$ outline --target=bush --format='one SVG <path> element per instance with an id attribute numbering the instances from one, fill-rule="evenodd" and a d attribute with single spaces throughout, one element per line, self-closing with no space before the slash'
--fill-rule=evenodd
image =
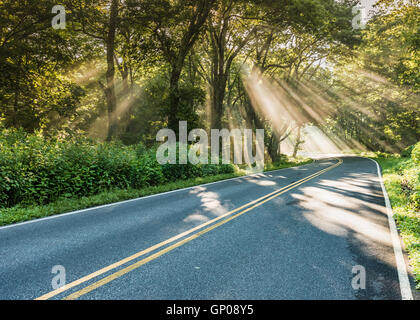
<path id="1" fill-rule="evenodd" d="M 407 158 L 411 157 L 412 151 L 414 147 L 414 145 L 410 145 L 412 146 L 409 146 L 406 148 L 401 152 L 401 156 Z"/>
<path id="2" fill-rule="evenodd" d="M 168 164 L 162 165 L 162 169 L 164 177 L 168 181 L 173 181 L 186 179 L 190 178 L 210 176 L 219 174 L 232 173 L 234 172 L 234 167 L 230 164 L 211 164 L 211 157 L 209 154 L 208 163 L 206 164 L 200 164 L 194 165 L 190 163 L 184 164 Z M 179 144 L 177 144 L 176 155 L 177 162 L 179 162 Z M 219 159 L 219 163 L 221 163 L 221 159 Z"/>
<path id="3" fill-rule="evenodd" d="M 420 210 L 420 189 L 419 189 L 412 194 L 410 198 L 410 204 L 411 202 L 415 210 Z"/>
<path id="4" fill-rule="evenodd" d="M 417 142 L 412 150 L 411 155 L 412 160 L 416 163 L 420 163 L 420 142 Z"/>
<path id="5" fill-rule="evenodd" d="M 415 210 L 419 210 L 420 208 L 420 155 L 420 141 L 418 143 L 412 146 L 411 151 L 411 159 L 413 163 L 409 164 L 410 160 L 404 167 L 401 168 L 402 175 L 401 184 L 402 189 L 407 193 L 409 201 Z"/>
<path id="6" fill-rule="evenodd" d="M 1 130 L 0 135 L 0 207 L 11 207 L 17 204 L 27 205 L 38 204 L 46 204 L 64 197 L 80 197 L 92 195 L 112 189 L 126 189 L 133 188 L 138 189 L 178 180 L 215 175 L 223 173 L 232 173 L 235 169 L 230 165 L 216 165 L 212 164 L 160 165 L 156 159 L 156 149 L 147 149 L 142 145 L 125 146 L 120 143 L 111 143 L 95 142 L 88 139 L 82 138 L 69 141 L 56 139 L 48 139 L 36 134 L 28 134 L 18 130 Z"/>

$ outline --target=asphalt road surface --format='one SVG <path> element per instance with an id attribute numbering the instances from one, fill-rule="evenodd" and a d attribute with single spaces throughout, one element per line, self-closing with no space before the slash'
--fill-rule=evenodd
<path id="1" fill-rule="evenodd" d="M 354 156 L 319 160 L 307 165 L 214 183 L 34 221 L 0 228 L 0 299 L 266 299 L 401 299 L 401 289 L 385 204 L 375 162 Z"/>

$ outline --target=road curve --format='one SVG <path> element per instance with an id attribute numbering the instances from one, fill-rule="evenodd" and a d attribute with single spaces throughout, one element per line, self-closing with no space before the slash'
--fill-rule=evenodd
<path id="1" fill-rule="evenodd" d="M 401 299 L 401 291 L 384 199 L 375 163 L 368 159 L 356 157 L 342 157 L 319 160 L 307 165 L 204 185 L 68 214 L 0 228 L 0 299 L 271 299 Z M 63 276 L 64 269 L 67 287 L 56 289 L 53 285 L 58 276 Z M 57 274 L 52 273 L 54 266 L 61 266 Z M 366 285 L 363 287 L 363 272 L 366 271 Z"/>

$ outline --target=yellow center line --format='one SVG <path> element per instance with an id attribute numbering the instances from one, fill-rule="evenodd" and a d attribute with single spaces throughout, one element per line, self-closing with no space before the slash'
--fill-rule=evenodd
<path id="1" fill-rule="evenodd" d="M 100 280 L 87 287 L 68 296 L 64 299 L 75 299 L 93 290 L 98 287 L 115 279 L 166 253 L 176 248 L 225 223 L 274 198 L 307 181 L 308 181 L 341 164 L 342 160 L 338 158 L 339 162 L 329 167 L 284 187 L 259 198 L 241 206 L 218 217 L 175 236 L 121 260 L 72 282 L 62 287 L 52 291 L 37 298 L 34 300 L 45 300 L 57 295 L 83 283 L 144 255 L 175 241 L 191 233 L 243 209 L 249 206 L 249 208 L 235 215 L 193 235 L 162 250 L 123 269 Z"/>

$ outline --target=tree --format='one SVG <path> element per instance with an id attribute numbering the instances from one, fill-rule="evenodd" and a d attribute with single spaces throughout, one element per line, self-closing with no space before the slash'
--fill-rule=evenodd
<path id="1" fill-rule="evenodd" d="M 390 1 L 379 1 L 381 8 L 375 17 L 369 21 L 366 29 L 362 34 L 361 43 L 354 51 L 354 57 L 345 59 L 336 65 L 334 73 L 319 81 L 333 102 L 337 107 L 335 112 L 331 113 L 325 128 L 350 144 L 360 143 L 370 150 L 376 150 L 392 152 L 398 152 L 420 139 L 420 132 L 419 125 L 420 121 L 418 91 L 420 82 L 418 77 L 419 59 L 418 53 L 414 50 L 418 33 L 419 9 L 414 3 L 400 2 L 393 8 Z"/>
<path id="2" fill-rule="evenodd" d="M 54 30 L 51 25 L 53 15 L 50 11 L 56 3 L 52 1 L 35 2 L 31 1 L 8 1 L 2 1 L 0 8 L 0 71 L 2 75 L 0 79 L 0 118 L 4 118 L 5 126 L 22 127 L 29 132 L 45 127 L 56 114 L 66 118 L 74 114 L 78 101 L 83 94 L 81 88 L 69 82 L 66 78 L 62 76 L 61 71 L 74 64 L 80 63 L 89 55 L 88 50 L 81 43 L 81 37 L 67 30 Z"/>
<path id="3" fill-rule="evenodd" d="M 398 85 L 403 85 L 417 93 L 420 93 L 420 76 L 418 71 L 420 67 L 420 9 L 418 5 L 418 1 L 400 1 L 396 2 L 388 0 L 382 0 L 377 3 L 379 11 L 370 22 L 363 35 L 363 42 L 361 48 L 364 52 L 364 63 L 373 71 L 379 73 Z"/>
<path id="4" fill-rule="evenodd" d="M 117 30 L 119 26 L 119 21 L 118 16 L 119 12 L 120 0 L 96 0 L 92 1 L 84 0 L 69 0 L 66 4 L 72 12 L 74 16 L 74 31 L 83 33 L 88 36 L 101 41 L 105 47 L 107 68 L 106 73 L 106 81 L 105 85 L 101 84 L 105 94 L 107 106 L 108 118 L 108 127 L 107 140 L 112 140 L 115 136 L 117 132 L 116 116 L 117 100 L 115 90 L 115 68 L 114 61 L 116 44 L 115 42 Z"/>
<path id="5" fill-rule="evenodd" d="M 244 17 L 247 14 L 245 6 L 251 4 L 240 1 L 230 0 L 219 0 L 207 25 L 207 40 L 210 44 L 208 67 L 209 70 L 207 78 L 210 89 L 211 118 L 210 125 L 211 129 L 222 129 L 222 119 L 224 108 L 226 89 L 232 66 L 234 60 L 251 39 L 256 26 Z"/>
<path id="6" fill-rule="evenodd" d="M 169 73 L 169 96 L 168 127 L 178 133 L 178 122 L 184 119 L 180 109 L 180 95 L 179 82 L 184 66 L 186 58 L 196 42 L 208 17 L 213 4 L 215 0 L 202 0 L 198 1 L 190 0 L 184 1 L 153 0 L 134 1 L 128 2 L 132 13 L 133 23 L 135 20 L 139 28 L 147 28 L 153 41 L 153 45 L 159 49 L 164 59 L 168 64 L 170 68 Z"/>
<path id="7" fill-rule="evenodd" d="M 264 14 L 250 46 L 252 53 L 253 67 L 251 75 L 260 79 L 264 77 L 274 80 L 278 85 L 277 90 L 281 91 L 285 98 L 293 104 L 296 116 L 292 121 L 286 117 L 280 122 L 273 123 L 273 119 L 259 112 L 250 112 L 254 122 L 265 122 L 268 136 L 266 143 L 267 150 L 273 160 L 280 157 L 280 143 L 288 138 L 294 130 L 314 120 L 302 106 L 308 92 L 302 88 L 301 81 L 307 81 L 313 78 L 322 65 L 327 59 L 348 54 L 350 48 L 357 43 L 356 35 L 351 26 L 351 7 L 355 1 L 345 1 L 338 3 L 334 1 L 281 1 L 277 2 L 261 1 Z M 289 94 L 295 91 L 295 95 Z"/>
<path id="8" fill-rule="evenodd" d="M 106 39 L 106 56 L 107 64 L 106 81 L 107 79 L 106 85 L 105 92 L 107 100 L 108 109 L 109 127 L 108 131 L 107 140 L 110 141 L 115 135 L 117 131 L 116 124 L 116 114 L 117 101 L 115 91 L 115 87 L 114 83 L 115 77 L 115 68 L 114 64 L 115 48 L 115 38 L 116 34 L 117 24 L 119 5 L 119 0 L 112 0 L 111 2 L 109 19 L 108 28 L 108 33 Z"/>

